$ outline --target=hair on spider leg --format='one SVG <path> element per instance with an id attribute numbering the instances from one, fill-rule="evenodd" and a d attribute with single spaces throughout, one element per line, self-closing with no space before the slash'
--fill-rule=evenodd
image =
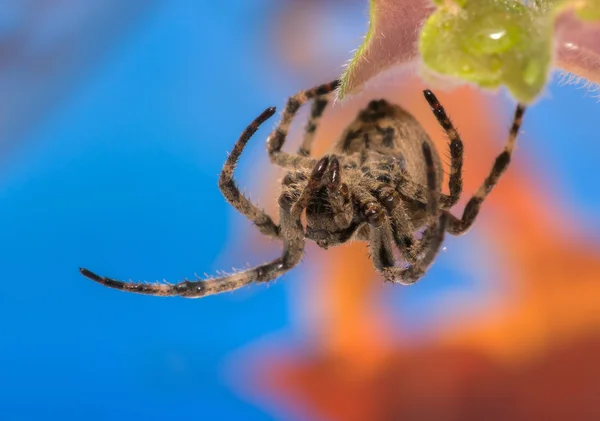
<path id="1" fill-rule="evenodd" d="M 282 243 L 281 256 L 260 265 L 239 270 L 234 268 L 232 273 L 217 272 L 218 276 L 191 281 L 187 279 L 175 284 L 163 283 L 146 284 L 103 277 L 81 267 L 81 274 L 98 283 L 108 287 L 141 294 L 195 298 L 231 291 L 255 283 L 266 283 L 282 276 L 303 261 L 306 240 L 314 241 L 319 247 L 325 249 L 353 241 L 366 241 L 373 264 L 387 282 L 410 285 L 422 278 L 435 260 L 446 234 L 461 235 L 468 231 L 478 216 L 481 206 L 509 165 L 526 107 L 521 104 L 517 105 L 504 148 L 494 162 L 479 188 L 468 201 L 460 218 L 449 212 L 462 196 L 463 155 L 464 149 L 460 135 L 436 96 L 429 89 L 422 92 L 434 116 L 450 141 L 444 152 L 447 158 L 449 195 L 441 193 L 445 170 L 436 146 L 418 121 L 404 109 L 383 99 L 369 102 L 347 127 L 325 156 L 316 159 L 310 156 L 313 141 L 329 98 L 340 83 L 336 80 L 298 93 L 288 99 L 279 121 L 267 139 L 267 151 L 271 162 L 287 170 L 281 181 L 281 190 L 277 199 L 279 215 L 277 224 L 239 188 L 234 178 L 234 171 L 247 142 L 263 123 L 275 113 L 275 107 L 269 107 L 253 120 L 241 134 L 227 158 L 220 175 L 218 186 L 226 200 L 241 214 L 251 221 L 261 233 Z M 294 155 L 283 150 L 289 128 L 302 104 L 313 102 L 301 147 Z M 397 266 L 395 253 L 403 260 Z"/>

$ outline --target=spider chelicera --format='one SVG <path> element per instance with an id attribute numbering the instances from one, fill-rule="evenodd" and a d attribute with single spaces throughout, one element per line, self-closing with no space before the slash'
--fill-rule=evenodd
<path id="1" fill-rule="evenodd" d="M 266 109 L 241 134 L 224 166 L 219 179 L 219 187 L 228 202 L 238 211 L 254 223 L 261 233 L 282 241 L 283 251 L 281 256 L 266 264 L 220 277 L 204 280 L 185 280 L 176 284 L 153 284 L 126 282 L 98 275 L 86 269 L 79 269 L 83 275 L 105 286 L 137 293 L 161 296 L 201 297 L 225 291 L 231 291 L 255 282 L 266 282 L 277 278 L 297 265 L 303 256 L 306 238 L 323 248 L 340 245 L 352 239 L 368 241 L 372 262 L 385 281 L 403 284 L 413 284 L 422 277 L 433 262 L 442 244 L 445 232 L 455 235 L 462 235 L 472 226 L 483 202 L 509 164 L 525 109 L 524 105 L 518 104 L 504 149 L 497 157 L 489 174 L 465 206 L 461 219 L 447 211 L 459 201 L 462 190 L 463 143 L 441 104 L 430 90 L 425 90 L 424 95 L 438 121 L 450 139 L 450 154 L 449 195 L 441 193 L 443 169 L 439 156 L 431 140 L 420 124 L 405 110 L 384 100 L 371 101 L 358 115 L 335 143 L 330 153 L 319 159 L 310 158 L 310 152 L 317 126 L 330 97 L 339 84 L 337 80 L 299 93 L 289 98 L 280 122 L 267 140 L 267 149 L 271 162 L 287 170 L 279 197 L 279 224 L 249 200 L 238 188 L 233 177 L 234 169 L 247 142 L 260 126 L 276 112 L 274 107 Z M 311 99 L 313 103 L 302 143 L 296 155 L 282 151 L 290 125 L 299 108 Z M 395 244 L 405 265 L 396 265 L 393 249 Z M 306 227 L 302 223 L 302 215 L 305 211 Z"/>

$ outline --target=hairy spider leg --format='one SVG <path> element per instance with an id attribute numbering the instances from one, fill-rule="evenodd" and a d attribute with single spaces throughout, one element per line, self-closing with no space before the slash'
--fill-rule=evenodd
<path id="1" fill-rule="evenodd" d="M 425 160 L 428 189 L 427 211 L 430 223 L 419 241 L 411 238 L 412 245 L 411 249 L 414 263 L 404 268 L 396 267 L 392 249 L 393 237 L 393 224 L 388 218 L 385 224 L 379 229 L 371 231 L 370 248 L 373 261 L 376 268 L 381 271 L 386 281 L 408 285 L 412 284 L 421 278 L 435 259 L 443 241 L 448 217 L 444 214 L 438 217 L 439 212 L 438 193 L 436 189 L 436 179 L 435 168 L 431 149 L 428 143 L 422 143 L 422 149 Z M 424 256 L 419 255 L 425 250 Z"/>
<path id="2" fill-rule="evenodd" d="M 365 222 L 367 222 L 371 227 L 376 228 L 381 226 L 385 220 L 385 212 L 383 207 L 369 189 L 365 189 L 360 185 L 351 185 L 350 187 L 351 197 L 357 210 L 357 213 L 361 215 Z"/>
<path id="3" fill-rule="evenodd" d="M 444 238 L 445 231 L 447 226 L 448 216 L 444 214 L 439 215 L 439 203 L 436 199 L 436 194 L 430 191 L 429 199 L 426 207 L 429 218 L 429 224 L 423 233 L 420 240 L 413 242 L 410 249 L 410 253 L 416 260 L 415 267 L 420 267 L 424 269 L 422 273 L 431 265 L 438 253 Z M 436 180 L 429 145 L 423 143 L 423 151 L 427 168 L 427 174 L 428 186 L 436 185 Z"/>
<path id="4" fill-rule="evenodd" d="M 429 193 L 426 207 L 428 218 L 428 225 L 422 235 L 421 239 L 417 241 L 412 238 L 411 244 L 407 253 L 410 257 L 409 262 L 417 267 L 427 268 L 432 263 L 436 256 L 443 241 L 446 225 L 447 227 L 447 216 L 439 216 L 439 202 L 436 196 L 440 195 L 438 191 L 432 192 L 431 187 L 436 185 L 436 177 L 435 170 L 430 148 L 428 144 L 422 144 L 427 171 L 427 181 L 429 188 Z M 441 224 L 444 227 L 440 228 Z"/>
<path id="5" fill-rule="evenodd" d="M 185 281 L 175 285 L 135 283 L 122 281 L 97 275 L 89 270 L 81 268 L 80 272 L 85 276 L 108 287 L 145 294 L 164 296 L 173 296 L 178 295 L 190 297 L 200 297 L 238 288 L 252 282 L 259 282 L 277 277 L 283 269 L 292 264 L 298 251 L 297 241 L 294 236 L 294 228 L 287 227 L 287 235 L 291 235 L 290 239 L 284 241 L 284 250 L 283 257 L 265 265 L 221 278 L 203 281 Z M 233 173 L 239 158 L 249 139 L 263 123 L 275 113 L 275 107 L 270 107 L 262 113 L 244 130 L 236 143 L 223 168 L 219 182 L 219 186 L 227 201 L 256 225 L 262 233 L 275 237 L 281 237 L 280 227 L 274 224 L 271 218 L 249 201 L 238 189 L 233 178 Z"/>
<path id="6" fill-rule="evenodd" d="M 417 202 L 426 207 L 429 200 L 429 193 L 427 187 L 413 181 L 399 165 L 394 160 L 389 157 L 383 157 L 375 162 L 371 162 L 362 166 L 361 170 L 365 176 L 373 176 L 377 181 L 386 184 L 395 189 L 398 194 L 400 194 L 405 201 L 410 201 Z M 445 208 L 445 204 L 451 203 L 452 199 L 448 196 L 438 191 L 438 196 L 441 208 Z M 400 203 L 399 197 L 388 194 L 386 198 L 380 198 L 381 202 L 390 201 Z M 366 155 L 361 159 L 366 160 L 370 157 Z"/>
<path id="7" fill-rule="evenodd" d="M 509 165 L 516 141 L 521 125 L 526 106 L 522 104 L 518 104 L 516 108 L 513 120 L 503 152 L 498 155 L 490 172 L 475 194 L 471 198 L 466 205 L 461 218 L 459 219 L 448 212 L 448 232 L 453 235 L 460 235 L 465 233 L 471 226 L 475 220 L 479 212 L 481 205 L 498 181 L 500 177 Z"/>
<path id="8" fill-rule="evenodd" d="M 463 143 L 458 132 L 453 125 L 450 119 L 447 115 L 444 108 L 431 90 L 428 89 L 423 91 L 425 98 L 429 104 L 435 117 L 446 133 L 450 140 L 449 146 L 451 157 L 451 164 L 449 182 L 450 195 L 446 198 L 441 198 L 443 208 L 448 209 L 455 205 L 459 201 L 463 185 L 462 175 L 463 157 Z"/>
<path id="9" fill-rule="evenodd" d="M 308 101 L 313 98 L 322 96 L 332 92 L 339 86 L 339 79 L 329 83 L 317 86 L 311 89 L 301 91 L 288 99 L 286 106 L 282 114 L 282 117 L 278 125 L 268 138 L 267 143 L 267 150 L 272 163 L 288 169 L 299 167 L 299 166 L 310 167 L 316 164 L 314 160 L 305 156 L 298 155 L 294 155 L 281 151 L 288 133 L 291 124 L 299 108 Z"/>
<path id="10" fill-rule="evenodd" d="M 275 224 L 270 216 L 250 201 L 239 189 L 235 182 L 233 175 L 238 161 L 246 145 L 251 137 L 265 121 L 275 113 L 275 107 L 270 107 L 262 113 L 244 130 L 235 144 L 225 163 L 221 172 L 218 184 L 219 188 L 226 199 L 234 208 L 256 225 L 257 228 L 265 235 L 276 238 L 280 237 L 280 227 Z"/>
<path id="11" fill-rule="evenodd" d="M 379 202 L 384 205 L 391 220 L 391 231 L 395 242 L 402 255 L 403 259 L 411 263 L 416 261 L 416 257 L 412 253 L 411 249 L 416 240 L 413 233 L 415 229 L 405 208 L 399 194 L 395 189 L 396 184 L 392 183 L 394 178 L 398 178 L 403 189 L 399 189 L 405 194 L 409 191 L 414 192 L 418 192 L 427 202 L 427 197 L 421 192 L 424 188 L 420 185 L 411 181 L 403 175 L 394 161 L 386 161 L 384 157 L 383 160 L 377 163 L 364 166 L 361 169 L 365 176 L 366 189 L 370 191 L 369 198 L 372 198 L 371 194 L 375 196 Z"/>
<path id="12" fill-rule="evenodd" d="M 417 259 L 417 254 L 413 252 L 414 246 L 417 241 L 413 233 L 415 229 L 404 207 L 400 204 L 393 209 L 390 216 L 393 239 L 397 247 L 401 253 L 403 259 L 410 263 L 415 263 Z"/>
<path id="13" fill-rule="evenodd" d="M 415 264 L 429 242 L 426 237 L 437 231 L 437 226 L 428 228 L 424 233 L 421 241 L 417 240 L 414 234 L 415 228 L 403 204 L 407 199 L 422 206 L 429 216 L 428 224 L 435 223 L 434 219 L 438 217 L 437 202 L 432 200 L 433 195 L 427 187 L 413 182 L 403 175 L 394 161 L 383 159 L 374 166 L 372 165 L 364 167 L 365 173 L 373 177 L 372 185 L 368 188 L 386 208 L 391 220 L 391 235 L 404 260 L 408 263 Z M 432 185 L 437 188 L 432 152 L 429 145 L 422 145 L 422 149 L 427 148 L 423 152 L 428 168 L 426 172 L 428 186 Z M 399 178 L 398 189 L 401 195 L 405 196 L 404 201 L 401 200 L 398 193 L 391 184 L 394 178 Z M 409 194 L 421 199 L 420 201 L 405 195 Z M 438 196 L 442 198 L 447 197 L 436 190 Z"/>
<path id="14" fill-rule="evenodd" d="M 280 237 L 283 242 L 283 249 L 282 256 L 262 265 L 249 269 L 221 277 L 205 280 L 193 281 L 187 280 L 173 285 L 156 283 L 152 284 L 128 282 L 100 276 L 86 269 L 80 268 L 81 274 L 103 285 L 113 288 L 141 294 L 161 296 L 180 296 L 190 298 L 198 298 L 223 292 L 235 290 L 252 283 L 266 282 L 278 278 L 298 264 L 303 256 L 305 243 L 305 234 L 301 222 L 300 216 L 307 201 L 299 201 L 290 209 L 280 206 Z M 327 168 L 329 157 L 323 157 L 315 166 L 306 186 L 299 197 L 308 196 L 323 176 Z M 275 111 L 268 108 L 260 117 L 264 121 Z M 241 151 L 236 155 L 239 157 Z"/>
<path id="15" fill-rule="evenodd" d="M 439 222 L 429 225 L 424 231 L 420 240 L 414 243 L 411 249 L 411 253 L 417 260 L 421 266 L 429 266 L 433 261 L 437 255 L 442 244 L 448 224 L 448 218 L 447 214 L 443 213 L 439 216 Z"/>
<path id="16" fill-rule="evenodd" d="M 249 269 L 221 277 L 205 280 L 192 281 L 188 280 L 175 284 L 154 284 L 126 282 L 98 275 L 86 269 L 80 268 L 81 274 L 96 282 L 108 287 L 135 293 L 158 296 L 180 296 L 188 298 L 198 298 L 223 292 L 235 290 L 252 283 L 259 282 L 267 282 L 282 275 L 299 263 L 304 251 L 304 233 L 299 218 L 293 218 L 288 210 L 280 208 L 280 215 L 282 235 L 284 245 L 282 256 L 268 263 Z"/>
<path id="17" fill-rule="evenodd" d="M 312 144 L 314 140 L 316 131 L 323 113 L 328 103 L 331 92 L 315 97 L 312 103 L 310 117 L 305 127 L 305 131 L 302 143 L 298 151 L 298 155 L 309 157 L 311 150 Z"/>
<path id="18" fill-rule="evenodd" d="M 440 249 L 443 242 L 448 219 L 447 214 L 443 214 L 439 217 L 439 221 L 427 227 L 421 239 L 415 243 L 415 251 L 419 251 L 414 260 L 407 266 L 403 268 L 395 265 L 391 244 L 392 244 L 392 229 L 389 223 L 383 226 L 377 230 L 373 229 L 370 241 L 371 256 L 374 264 L 377 269 L 382 272 L 385 281 L 406 285 L 412 285 L 423 276 L 434 261 Z M 421 256 L 424 251 L 425 254 Z"/>

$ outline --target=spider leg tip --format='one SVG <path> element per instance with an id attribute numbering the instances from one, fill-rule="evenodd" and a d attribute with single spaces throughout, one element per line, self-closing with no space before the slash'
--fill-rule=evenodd
<path id="1" fill-rule="evenodd" d="M 96 281 L 100 279 L 101 277 L 96 274 L 92 272 L 87 269 L 79 267 L 80 274 L 88 278 Z"/>
<path id="2" fill-rule="evenodd" d="M 264 115 L 268 117 L 267 118 L 271 116 L 276 113 L 276 107 L 274 106 L 270 106 L 272 107 L 267 108 L 264 113 L 266 114 Z"/>

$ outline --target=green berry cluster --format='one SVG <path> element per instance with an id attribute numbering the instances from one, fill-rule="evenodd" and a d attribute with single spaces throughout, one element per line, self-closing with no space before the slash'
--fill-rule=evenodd
<path id="1" fill-rule="evenodd" d="M 557 14 L 568 7 L 573 8 L 579 17 L 586 20 L 600 20 L 600 0 L 553 0 L 526 2 L 515 0 L 462 0 L 448 1 L 436 0 L 437 9 L 425 22 L 419 40 L 419 50 L 425 65 L 430 69 L 441 74 L 456 77 L 476 84 L 485 88 L 494 88 L 505 85 L 517 100 L 527 103 L 533 101 L 544 87 L 551 67 L 554 21 Z"/>

